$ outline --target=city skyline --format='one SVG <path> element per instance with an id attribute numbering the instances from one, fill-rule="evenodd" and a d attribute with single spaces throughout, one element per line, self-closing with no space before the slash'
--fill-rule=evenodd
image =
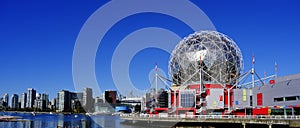
<path id="1" fill-rule="evenodd" d="M 49 105 L 53 105 L 56 106 L 54 108 L 60 112 L 66 111 L 64 110 L 71 111 L 67 108 L 70 107 L 71 109 L 72 100 L 77 99 L 85 108 L 85 110 L 92 110 L 93 102 L 94 97 L 92 97 L 93 90 L 90 88 L 85 88 L 80 92 L 72 92 L 68 90 L 62 90 L 58 92 L 56 96 L 53 97 L 55 98 L 49 99 L 49 94 L 42 92 L 44 93 L 39 93 L 38 91 L 33 88 L 29 88 L 26 90 L 28 91 L 21 94 L 14 93 L 12 94 L 6 93 L 2 96 L 0 96 L 0 103 L 1 108 L 3 107 L 12 109 L 13 110 L 17 110 L 21 109 L 25 110 L 28 109 L 39 108 L 43 111 L 50 108 Z M 94 98 L 99 98 L 99 96 L 98 96 Z M 57 102 L 58 104 L 54 103 L 52 102 Z"/>
<path id="2" fill-rule="evenodd" d="M 0 16 L 4 18 L 0 22 L 1 31 L 0 29 L 0 58 L 2 63 L 0 63 L 0 85 L 2 88 L 0 91 L 0 97 L 7 93 L 11 95 L 18 94 L 20 99 L 22 93 L 26 92 L 27 88 L 33 88 L 41 92 L 47 92 L 52 100 L 60 90 L 68 90 L 75 92 L 72 76 L 72 54 L 76 39 L 82 26 L 91 14 L 109 1 L 76 1 L 68 2 L 48 1 L 32 3 L 8 1 L 2 1 L 0 5 Z M 214 3 L 217 1 L 199 1 L 193 0 L 192 2 L 205 12 L 215 26 L 217 30 L 231 37 L 241 49 L 245 62 L 245 71 L 251 69 L 251 57 L 254 53 L 256 62 L 256 69 L 261 77 L 265 71 L 269 75 L 274 74 L 275 62 L 279 65 L 279 76 L 283 76 L 300 73 L 300 69 L 296 68 L 300 63 L 296 58 L 299 58 L 299 45 L 297 37 L 300 35 L 299 28 L 300 16 L 298 15 L 300 2 L 296 1 L 267 1 L 263 2 L 257 1 L 248 2 L 236 1 L 225 1 Z M 146 26 L 162 26 L 167 28 L 171 26 L 174 30 L 178 31 L 181 38 L 193 33 L 193 31 L 172 18 L 156 14 L 145 14 L 143 15 L 136 15 L 129 17 L 122 21 L 112 29 L 103 43 L 99 46 L 96 60 L 96 76 L 101 90 L 116 89 L 110 73 L 110 68 L 111 57 L 114 49 L 125 34 Z M 158 67 L 167 73 L 169 54 L 161 50 L 153 48 L 148 48 L 138 53 L 133 59 L 130 66 L 130 76 L 134 85 L 140 89 L 147 89 L 150 83 L 148 75 L 150 71 L 154 69 L 156 62 Z M 160 19 L 160 21 L 152 21 L 147 19 Z M 98 96 L 99 92 L 93 92 L 94 96 Z"/>

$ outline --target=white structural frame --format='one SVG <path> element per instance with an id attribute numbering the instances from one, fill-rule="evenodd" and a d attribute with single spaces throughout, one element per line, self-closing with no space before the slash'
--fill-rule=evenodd
<path id="1" fill-rule="evenodd" d="M 172 79 L 173 83 L 180 85 L 185 85 L 202 82 L 205 83 L 222 83 L 222 85 L 228 84 L 232 85 L 238 82 L 237 79 L 240 75 L 243 69 L 243 57 L 241 52 L 239 48 L 233 40 L 227 36 L 221 33 L 214 31 L 200 31 L 190 35 L 182 40 L 176 46 L 171 55 L 169 63 L 169 75 Z M 209 74 L 202 74 L 203 81 L 201 80 L 198 72 L 200 68 L 202 70 Z"/>

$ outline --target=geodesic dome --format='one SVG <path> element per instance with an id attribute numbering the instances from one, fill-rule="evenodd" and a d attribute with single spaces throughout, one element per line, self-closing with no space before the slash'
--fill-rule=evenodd
<path id="1" fill-rule="evenodd" d="M 214 31 L 200 31 L 190 35 L 186 37 L 181 41 L 177 44 L 170 57 L 169 64 L 169 74 L 172 78 L 173 83 L 179 85 L 195 84 L 199 84 L 200 80 L 200 68 L 201 70 L 201 79 L 203 83 L 226 84 L 235 84 L 243 69 L 243 59 L 242 54 L 239 48 L 234 41 L 227 36 L 221 33 Z"/>

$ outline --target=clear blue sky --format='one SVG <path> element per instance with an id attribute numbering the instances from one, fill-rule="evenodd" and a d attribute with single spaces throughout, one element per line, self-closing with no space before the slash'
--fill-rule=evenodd
<path id="1" fill-rule="evenodd" d="M 108 1 L 102 0 L 90 0 L 86 1 L 80 0 L 65 1 L 57 0 L 30 0 L 26 1 L 8 0 L 1 0 L 0 6 L 0 97 L 5 93 L 13 94 L 14 93 L 20 94 L 30 87 L 34 88 L 40 93 L 44 92 L 49 93 L 51 98 L 55 97 L 58 91 L 64 89 L 74 91 L 72 75 L 72 61 L 73 49 L 79 32 L 82 26 L 91 14 Z M 274 62 L 277 61 L 279 68 L 279 76 L 300 73 L 299 65 L 300 51 L 299 36 L 300 38 L 300 14 L 300 2 L 297 0 L 265 1 L 256 0 L 252 1 L 221 1 L 193 0 L 194 3 L 205 12 L 215 26 L 217 30 L 231 37 L 239 46 L 243 54 L 245 62 L 245 70 L 250 69 L 251 63 L 251 56 L 254 52 L 256 60 L 256 69 L 262 77 L 264 70 L 270 76 L 274 71 Z M 110 63 L 113 52 L 119 41 L 127 34 L 133 31 L 146 26 L 159 26 L 168 27 L 172 26 L 175 31 L 181 31 L 180 36 L 183 37 L 193 32 L 193 31 L 177 21 L 166 16 L 148 13 L 141 15 L 135 15 L 127 18 L 113 27 L 99 47 L 96 59 L 96 74 L 98 82 L 101 83 L 101 89 L 115 89 L 113 81 L 110 72 Z M 130 66 L 130 74 L 132 82 L 140 89 L 146 89 L 149 85 L 148 72 L 158 63 L 160 68 L 167 72 L 169 54 L 161 50 L 149 48 L 139 52 L 133 59 Z M 152 21 L 146 20 L 147 18 L 158 19 L 157 21 Z"/>

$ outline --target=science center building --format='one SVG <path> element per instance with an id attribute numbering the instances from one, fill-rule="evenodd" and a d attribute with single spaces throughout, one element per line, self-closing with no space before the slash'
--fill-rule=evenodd
<path id="1" fill-rule="evenodd" d="M 170 115 L 257 115 L 300 115 L 300 74 L 281 77 L 275 75 L 261 79 L 255 71 L 254 67 L 248 71 L 244 71 L 244 66 L 243 57 L 240 49 L 232 39 L 221 33 L 214 31 L 200 31 L 190 35 L 177 44 L 170 57 L 168 69 L 172 84 L 168 90 L 153 95 L 149 94 L 146 95 L 146 111 L 151 114 L 160 114 L 162 113 Z M 241 83 L 250 77 L 251 79 L 250 83 Z M 254 56 L 253 58 L 253 66 L 254 64 Z M 254 80 L 255 76 L 258 80 Z"/>

